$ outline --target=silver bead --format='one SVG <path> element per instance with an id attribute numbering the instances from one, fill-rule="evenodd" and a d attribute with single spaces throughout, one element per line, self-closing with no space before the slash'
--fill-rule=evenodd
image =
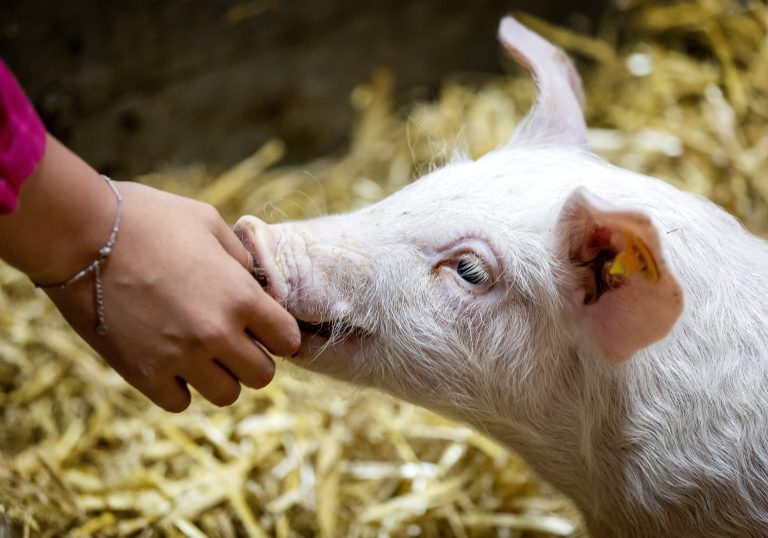
<path id="1" fill-rule="evenodd" d="M 106 259 L 111 253 L 112 250 L 110 246 L 104 246 L 99 249 L 99 255 L 102 260 Z"/>
<path id="2" fill-rule="evenodd" d="M 96 331 L 98 335 L 103 336 L 107 334 L 108 332 L 108 328 L 107 324 L 99 323 L 96 328 Z"/>

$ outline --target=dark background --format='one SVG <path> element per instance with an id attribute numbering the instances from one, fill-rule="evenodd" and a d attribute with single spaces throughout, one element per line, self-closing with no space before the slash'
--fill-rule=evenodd
<path id="1" fill-rule="evenodd" d="M 300 162 L 344 148 L 354 116 L 348 97 L 354 85 L 368 80 L 378 67 L 388 67 L 395 76 L 397 103 L 404 107 L 409 100 L 433 96 L 447 74 L 465 71 L 500 72 L 500 52 L 494 35 L 502 14 L 521 9 L 545 18 L 589 31 L 606 1 L 570 0 L 488 0 L 466 1 L 416 0 L 371 1 L 337 0 L 218 0 L 214 1 L 160 0 L 128 1 L 0 0 L 0 54 L 19 78 L 52 133 L 63 140 L 99 170 L 123 178 L 167 166 L 203 162 L 218 171 L 248 156 L 271 136 L 286 141 L 288 162 Z"/>

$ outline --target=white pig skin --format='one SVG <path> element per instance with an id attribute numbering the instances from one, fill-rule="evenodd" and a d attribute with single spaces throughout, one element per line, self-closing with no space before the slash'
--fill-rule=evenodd
<path id="1" fill-rule="evenodd" d="M 611 166 L 585 150 L 586 129 L 580 107 L 580 81 L 562 52 L 507 17 L 499 30 L 503 45 L 534 73 L 539 89 L 537 104 L 509 144 L 475 161 L 458 161 L 441 168 L 379 203 L 354 213 L 268 226 L 254 217 L 242 217 L 235 230 L 266 273 L 269 292 L 299 320 L 333 323 L 331 338 L 304 331 L 302 350 L 293 360 L 300 366 L 359 384 L 381 388 L 399 397 L 468 422 L 521 453 L 542 477 L 570 496 L 581 507 L 591 536 L 768 537 L 768 247 L 717 206 L 658 180 Z M 620 247 L 629 229 L 649 248 L 661 277 L 655 282 L 638 272 L 615 281 L 572 253 L 588 248 L 595 228 Z M 589 302 L 590 289 L 609 281 L 614 283 Z"/>

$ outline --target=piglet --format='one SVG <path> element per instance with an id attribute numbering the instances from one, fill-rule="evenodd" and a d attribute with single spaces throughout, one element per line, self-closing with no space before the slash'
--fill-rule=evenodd
<path id="1" fill-rule="evenodd" d="M 566 54 L 510 17 L 502 19 L 498 34 L 505 49 L 532 73 L 538 87 L 537 101 L 508 144 L 474 161 L 453 161 L 378 203 L 350 214 L 272 225 L 245 215 L 234 228 L 256 261 L 269 293 L 299 320 L 304 334 L 301 351 L 293 360 L 300 366 L 360 385 L 377 387 L 404 399 L 470 423 L 522 454 L 538 473 L 577 502 L 593 537 L 755 537 L 768 535 L 768 248 L 721 208 L 659 180 L 611 166 L 587 150 L 580 80 Z"/>

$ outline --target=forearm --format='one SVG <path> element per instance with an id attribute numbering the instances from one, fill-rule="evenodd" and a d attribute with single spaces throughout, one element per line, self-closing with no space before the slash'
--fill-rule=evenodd
<path id="1" fill-rule="evenodd" d="M 13 213 L 0 216 L 0 257 L 27 274 L 33 281 L 44 284 L 57 283 L 67 279 L 94 259 L 97 249 L 106 241 L 113 223 L 116 206 L 115 198 L 96 171 L 48 134 L 45 155 L 33 174 L 23 183 L 17 208 Z"/>

